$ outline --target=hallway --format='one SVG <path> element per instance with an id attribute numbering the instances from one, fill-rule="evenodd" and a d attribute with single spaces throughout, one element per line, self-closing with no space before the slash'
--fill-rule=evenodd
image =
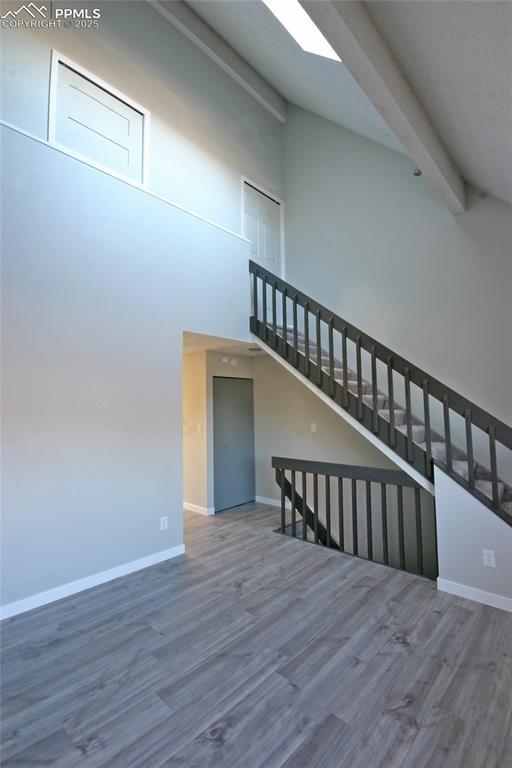
<path id="1" fill-rule="evenodd" d="M 433 582 L 275 534 L 279 513 L 276 509 L 252 503 L 209 518 L 186 512 L 186 557 L 160 564 L 3 623 L 3 765 L 108 768 L 241 768 L 279 767 L 294 768 L 373 768 L 387 766 L 406 768 L 499 768 L 512 765 L 512 702 L 509 689 L 512 670 L 512 614 L 437 592 Z"/>

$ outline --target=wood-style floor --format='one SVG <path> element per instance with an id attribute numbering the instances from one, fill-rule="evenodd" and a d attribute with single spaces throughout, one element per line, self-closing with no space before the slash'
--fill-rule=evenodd
<path id="1" fill-rule="evenodd" d="M 101 768 L 278 768 L 399 768 L 503 768 L 512 766 L 512 615 L 438 592 L 432 582 L 276 534 L 277 510 L 249 504 L 211 518 L 186 513 L 186 557 L 158 565 L 3 623 L 3 768 L 47 766 Z"/>

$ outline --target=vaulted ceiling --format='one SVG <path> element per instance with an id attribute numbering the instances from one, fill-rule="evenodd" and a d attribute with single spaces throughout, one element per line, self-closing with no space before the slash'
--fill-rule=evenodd
<path id="1" fill-rule="evenodd" d="M 512 203 L 512 2 L 490 0 L 480 1 L 442 0 L 373 0 L 364 5 L 390 48 L 458 167 L 464 179 L 496 197 Z"/>
<path id="2" fill-rule="evenodd" d="M 273 15 L 261 0 L 188 0 L 187 4 L 200 16 L 267 80 L 283 96 L 290 102 L 355 131 L 394 150 L 404 151 L 398 141 L 356 83 L 343 63 L 304 52 Z"/>
<path id="3" fill-rule="evenodd" d="M 512 203 L 512 2 L 501 0 L 372 0 L 363 5 L 394 57 L 436 132 L 464 179 L 491 195 Z M 189 0 L 188 5 L 201 17 L 286 99 L 397 151 L 404 151 L 403 146 L 365 95 L 344 64 L 305 53 L 295 42 L 260 0 Z"/>

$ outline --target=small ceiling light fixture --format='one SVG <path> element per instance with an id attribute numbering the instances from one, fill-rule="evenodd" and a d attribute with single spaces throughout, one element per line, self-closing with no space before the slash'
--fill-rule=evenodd
<path id="1" fill-rule="evenodd" d="M 340 58 L 304 9 L 297 0 L 263 0 L 264 3 L 290 34 L 304 51 L 342 62 Z"/>

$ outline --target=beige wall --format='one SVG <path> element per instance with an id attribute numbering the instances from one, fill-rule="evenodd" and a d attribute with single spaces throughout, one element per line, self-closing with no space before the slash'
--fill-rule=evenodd
<path id="1" fill-rule="evenodd" d="M 266 356 L 254 359 L 255 397 L 256 481 L 257 495 L 278 500 L 279 493 L 270 464 L 273 455 L 295 458 L 382 467 L 396 468 L 393 464 L 298 380 L 270 357 Z M 316 432 L 312 431 L 311 424 L 316 425 Z"/>
<path id="2" fill-rule="evenodd" d="M 194 505 L 206 510 L 208 506 L 207 499 L 207 443 L 206 439 L 207 429 L 206 376 L 206 352 L 201 351 L 183 355 L 183 494 L 184 502 Z"/>
<path id="3" fill-rule="evenodd" d="M 214 375 L 254 379 L 256 491 L 258 497 L 279 501 L 279 493 L 271 466 L 271 457 L 275 455 L 324 461 L 393 468 L 395 466 L 279 364 L 266 355 L 250 357 L 210 351 L 184 354 L 184 501 L 206 508 L 213 508 L 213 410 L 212 389 Z M 311 423 L 316 424 L 316 432 L 311 431 Z"/>

